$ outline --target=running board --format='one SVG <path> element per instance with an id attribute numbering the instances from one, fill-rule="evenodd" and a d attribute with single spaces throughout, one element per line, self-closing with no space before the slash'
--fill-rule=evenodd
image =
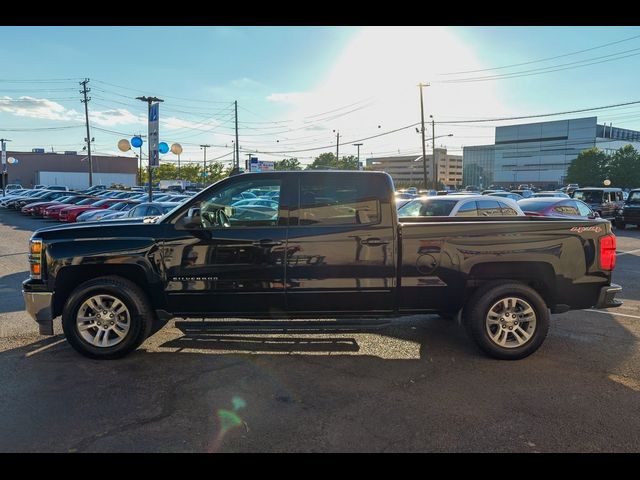
<path id="1" fill-rule="evenodd" d="M 302 320 L 298 321 L 287 320 L 277 321 L 270 320 L 264 321 L 259 320 L 251 321 L 175 321 L 175 327 L 185 333 L 192 333 L 206 331 L 245 332 L 249 333 L 288 332 L 360 332 L 385 328 L 391 325 L 391 320 L 377 320 L 365 319 L 363 320 L 319 321 Z"/>

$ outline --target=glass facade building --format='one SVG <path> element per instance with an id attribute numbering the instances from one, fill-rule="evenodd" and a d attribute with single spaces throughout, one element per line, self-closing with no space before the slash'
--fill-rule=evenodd
<path id="1" fill-rule="evenodd" d="M 640 149 L 640 132 L 597 124 L 597 117 L 582 118 L 496 127 L 494 145 L 463 147 L 464 174 L 463 184 L 486 188 L 491 185 L 507 186 L 525 184 L 548 188 L 563 185 L 568 166 L 583 150 L 596 147 L 610 153 L 627 144 L 632 144 L 635 148 Z"/>

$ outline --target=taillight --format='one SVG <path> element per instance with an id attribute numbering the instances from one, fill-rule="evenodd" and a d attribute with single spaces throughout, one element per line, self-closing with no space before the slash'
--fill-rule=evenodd
<path id="1" fill-rule="evenodd" d="M 616 239 L 615 235 L 611 234 L 599 239 L 600 249 L 600 268 L 604 270 L 612 270 L 615 268 L 616 260 Z"/>

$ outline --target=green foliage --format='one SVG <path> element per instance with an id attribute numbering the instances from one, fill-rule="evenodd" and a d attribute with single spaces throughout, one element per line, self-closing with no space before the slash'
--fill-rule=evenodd
<path id="1" fill-rule="evenodd" d="M 292 158 L 288 159 L 284 159 L 275 163 L 275 170 L 284 170 L 282 171 L 289 170 L 287 171 L 296 170 L 301 170 L 302 166 L 297 158 Z"/>
<path id="2" fill-rule="evenodd" d="M 610 158 L 606 153 L 596 148 L 590 148 L 581 152 L 576 159 L 572 161 L 567 170 L 566 183 L 576 183 L 585 187 L 589 186 L 598 187 L 603 186 L 603 182 L 608 176 L 608 170 Z"/>
<path id="3" fill-rule="evenodd" d="M 162 180 L 185 180 L 194 183 L 213 183 L 228 176 L 230 169 L 225 169 L 223 164 L 216 162 L 207 163 L 207 176 L 203 177 L 204 170 L 203 165 L 191 163 L 181 163 L 179 176 L 178 173 L 177 164 L 171 163 L 161 163 L 159 167 L 155 168 L 153 174 L 153 180 L 154 184 Z M 144 168 L 142 174 L 142 182 L 148 182 L 148 169 Z"/>
<path id="4" fill-rule="evenodd" d="M 634 188 L 640 186 L 640 154 L 630 145 L 626 145 L 615 152 L 610 158 L 608 165 L 608 179 L 612 181 L 611 186 L 623 188 Z"/>
<path id="5" fill-rule="evenodd" d="M 343 170 L 358 170 L 358 164 L 357 157 L 352 155 L 344 156 L 340 159 L 336 159 L 336 156 L 331 152 L 325 152 L 316 157 L 312 163 L 306 169 L 320 169 Z"/>

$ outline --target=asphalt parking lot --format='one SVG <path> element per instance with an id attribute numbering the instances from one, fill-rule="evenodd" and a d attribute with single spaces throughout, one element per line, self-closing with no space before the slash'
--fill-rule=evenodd
<path id="1" fill-rule="evenodd" d="M 387 325 L 372 325 L 350 331 L 281 333 L 268 330 L 245 334 L 218 329 L 210 331 L 171 324 L 146 341 L 138 351 L 122 360 L 103 362 L 85 359 L 70 348 L 61 334 L 59 318 L 55 324 L 57 335 L 43 338 L 24 309 L 20 285 L 27 275 L 27 242 L 33 230 L 47 223 L 0 210 L 0 384 L 0 452 L 290 452 L 638 452 L 640 446 L 640 288 L 637 281 L 640 268 L 640 229 L 617 230 L 619 258 L 613 280 L 623 286 L 623 307 L 606 311 L 577 311 L 553 316 L 549 337 L 537 353 L 522 361 L 508 362 L 485 358 L 455 323 L 430 315 L 394 319 Z"/>

